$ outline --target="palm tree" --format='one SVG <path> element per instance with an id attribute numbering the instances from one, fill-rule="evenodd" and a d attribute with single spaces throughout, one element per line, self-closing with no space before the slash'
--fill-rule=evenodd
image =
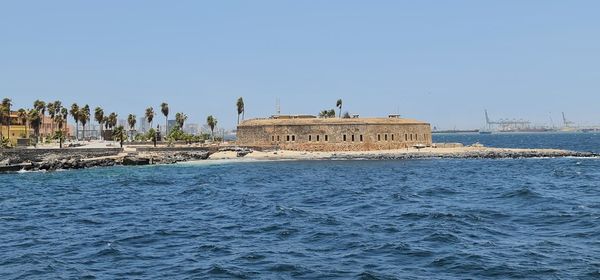
<path id="1" fill-rule="evenodd" d="M 177 113 L 175 117 L 175 118 L 177 124 L 180 129 L 183 129 L 184 124 L 188 117 L 183 113 Z"/>
<path id="2" fill-rule="evenodd" d="M 342 107 L 343 103 L 342 99 L 338 99 L 336 103 L 336 107 L 339 108 L 339 117 L 341 118 Z"/>
<path id="3" fill-rule="evenodd" d="M 51 130 L 53 134 L 54 132 L 54 127 L 55 119 L 54 119 L 56 114 L 55 105 L 53 102 L 48 102 L 46 107 L 51 121 L 50 126 L 51 124 Z"/>
<path id="4" fill-rule="evenodd" d="M 12 100 L 8 98 L 4 98 L 2 101 L 2 108 L 6 114 L 7 120 L 8 118 L 7 125 L 7 138 L 10 139 L 10 134 L 11 112 Z"/>
<path id="5" fill-rule="evenodd" d="M 46 110 L 46 104 L 45 102 L 40 100 L 36 100 L 33 104 L 34 109 L 37 110 L 40 120 L 40 127 L 43 127 L 44 125 L 44 118 Z M 39 127 L 38 129 L 38 133 L 37 135 L 39 139 Z"/>
<path id="6" fill-rule="evenodd" d="M 0 145 L 1 147 L 1 142 L 4 140 L 3 135 L 2 129 L 4 124 L 5 114 L 6 116 L 4 105 L 3 107 L 1 103 L 0 106 Z"/>
<path id="7" fill-rule="evenodd" d="M 112 129 L 116 127 L 118 116 L 116 113 L 112 112 L 113 113 L 109 114 L 107 121 L 108 125 L 108 128 Z"/>
<path id="8" fill-rule="evenodd" d="M 17 117 L 21 122 L 21 124 L 25 126 L 26 134 L 26 138 L 29 138 L 29 131 L 27 123 L 28 117 L 28 112 L 24 109 L 22 108 L 17 111 Z"/>
<path id="9" fill-rule="evenodd" d="M 76 139 L 78 142 L 78 128 L 80 112 L 79 107 L 76 103 L 73 103 L 71 106 L 70 113 L 74 120 L 76 124 Z"/>
<path id="10" fill-rule="evenodd" d="M 110 128 L 109 117 L 110 116 L 104 116 L 103 121 L 102 121 L 104 125 L 104 127 L 107 131 Z"/>
<path id="11" fill-rule="evenodd" d="M 128 117 L 127 121 L 130 129 L 131 138 L 133 138 L 133 134 L 132 131 L 134 130 L 136 123 L 136 116 L 132 114 L 129 114 Z"/>
<path id="12" fill-rule="evenodd" d="M 66 119 L 60 114 L 58 114 L 54 116 L 53 121 L 57 124 L 58 128 L 58 132 L 54 133 L 58 136 L 59 140 L 59 148 L 62 148 L 62 145 L 64 137 L 62 129 L 65 121 Z"/>
<path id="13" fill-rule="evenodd" d="M 114 129 L 113 130 L 113 140 L 117 140 L 120 142 L 120 146 L 121 148 L 123 147 L 123 143 L 126 137 L 125 128 L 122 126 L 120 125 Z"/>
<path id="14" fill-rule="evenodd" d="M 87 123 L 90 119 L 90 108 L 87 104 L 82 108 L 80 109 L 79 116 L 79 121 L 81 122 L 82 126 L 82 137 L 85 142 L 85 127 Z"/>
<path id="15" fill-rule="evenodd" d="M 40 128 L 42 121 L 41 116 L 38 110 L 37 109 L 33 109 L 29 111 L 28 116 L 29 122 L 34 131 L 34 133 L 36 136 L 36 143 L 40 142 L 39 141 L 39 136 Z"/>
<path id="16" fill-rule="evenodd" d="M 145 112 L 145 117 L 147 121 L 151 124 L 150 127 L 152 128 L 153 125 L 154 111 L 152 107 L 148 107 Z"/>
<path id="17" fill-rule="evenodd" d="M 236 104 L 237 108 L 238 117 L 238 121 L 237 122 L 239 126 L 240 120 L 240 114 L 244 114 L 245 113 L 244 102 L 242 97 L 239 97 Z M 243 117 L 242 118 L 243 120 Z"/>
<path id="18" fill-rule="evenodd" d="M 160 105 L 162 114 L 165 116 L 165 137 L 168 133 L 168 121 L 169 109 L 169 105 L 165 102 L 164 102 Z"/>
<path id="19" fill-rule="evenodd" d="M 214 142 L 214 128 L 216 127 L 217 123 L 218 122 L 216 118 L 215 118 L 211 115 L 207 117 L 207 125 L 210 127 L 211 131 L 212 139 Z"/>
<path id="20" fill-rule="evenodd" d="M 98 122 L 100 128 L 100 132 L 101 140 L 103 136 L 102 134 L 102 130 L 104 119 L 104 112 L 102 108 L 98 107 L 95 108 L 95 113 L 94 117 L 97 122 Z"/>
<path id="21" fill-rule="evenodd" d="M 60 114 L 62 115 L 63 119 L 65 122 L 64 130 L 63 131 L 65 135 L 65 137 L 67 136 L 67 132 L 68 130 L 66 126 L 67 122 L 68 123 L 67 119 L 69 118 L 69 110 L 67 108 L 63 107 L 61 108 L 60 109 Z"/>

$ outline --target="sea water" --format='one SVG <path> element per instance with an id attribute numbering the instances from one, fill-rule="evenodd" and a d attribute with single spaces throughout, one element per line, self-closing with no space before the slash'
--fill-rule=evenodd
<path id="1" fill-rule="evenodd" d="M 96 168 L 61 172 L 0 174 L 0 279 L 393 279 L 600 279 L 600 159 L 557 158 L 552 159 L 435 159 L 380 161 L 356 161 L 208 162 L 160 166 Z M 507 134 L 503 135 L 435 135 L 435 141 L 491 144 L 502 147 L 551 147 L 600 152 L 600 134 Z"/>

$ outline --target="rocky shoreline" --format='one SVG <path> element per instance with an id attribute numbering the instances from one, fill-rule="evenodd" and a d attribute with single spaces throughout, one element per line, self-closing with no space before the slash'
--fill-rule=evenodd
<path id="1" fill-rule="evenodd" d="M 359 152 L 333 152 L 327 153 L 319 152 L 281 151 L 256 151 L 240 148 L 225 148 L 217 151 L 186 149 L 162 149 L 124 152 L 123 150 L 105 151 L 91 151 L 73 150 L 69 152 L 58 152 L 38 151 L 37 153 L 27 150 L 21 154 L 17 152 L 13 152 L 9 155 L 0 152 L 0 172 L 35 171 L 49 171 L 71 169 L 79 169 L 120 165 L 126 166 L 135 165 L 170 164 L 181 162 L 215 159 L 234 159 L 244 157 L 260 160 L 388 160 L 421 159 L 499 159 L 578 157 L 585 158 L 600 157 L 597 153 L 561 150 L 543 149 L 510 149 L 488 148 L 450 148 L 442 149 L 430 148 L 422 150 L 403 150 Z"/>
<path id="2" fill-rule="evenodd" d="M 62 154 L 58 153 L 45 156 L 36 160 L 28 160 L 19 161 L 18 157 L 6 158 L 2 157 L 0 164 L 0 172 L 35 171 L 50 171 L 72 169 L 80 169 L 96 167 L 105 167 L 119 165 L 138 165 L 161 164 L 171 164 L 188 161 L 197 160 L 207 160 L 211 152 L 205 151 L 161 151 L 159 152 L 132 152 L 128 153 L 122 152 L 112 155 L 96 157 L 85 152 L 79 152 Z"/>

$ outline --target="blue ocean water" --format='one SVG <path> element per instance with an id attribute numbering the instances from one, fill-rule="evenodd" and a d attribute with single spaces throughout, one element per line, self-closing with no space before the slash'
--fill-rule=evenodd
<path id="1" fill-rule="evenodd" d="M 72 171 L 0 175 L 0 279 L 372 279 L 600 279 L 600 159 L 560 158 L 556 159 L 451 159 L 372 161 L 201 162 L 164 166 L 98 168 Z M 438 135 L 459 142 L 479 141 L 498 146 L 544 147 L 554 142 L 561 147 L 586 151 L 600 149 L 600 134 L 538 134 L 534 135 L 495 135 L 473 140 L 480 135 Z"/>

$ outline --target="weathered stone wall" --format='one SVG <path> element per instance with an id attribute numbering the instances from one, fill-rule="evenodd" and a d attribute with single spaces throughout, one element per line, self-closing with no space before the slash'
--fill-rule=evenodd
<path id="1" fill-rule="evenodd" d="M 0 160 L 4 160 L 8 159 L 12 162 L 41 161 L 50 156 L 65 158 L 72 157 L 78 157 L 76 156 L 87 158 L 109 156 L 113 156 L 119 154 L 122 150 L 119 148 L 66 148 L 64 149 L 6 149 L 0 152 Z"/>
<path id="2" fill-rule="evenodd" d="M 402 123 L 396 124 L 353 124 L 319 124 L 287 125 L 275 124 L 244 126 L 240 126 L 237 131 L 238 145 L 243 146 L 271 147 L 287 150 L 320 151 L 356 151 L 379 150 L 398 149 L 410 147 L 419 144 L 430 146 L 432 142 L 430 125 L 425 123 L 411 124 Z"/>

